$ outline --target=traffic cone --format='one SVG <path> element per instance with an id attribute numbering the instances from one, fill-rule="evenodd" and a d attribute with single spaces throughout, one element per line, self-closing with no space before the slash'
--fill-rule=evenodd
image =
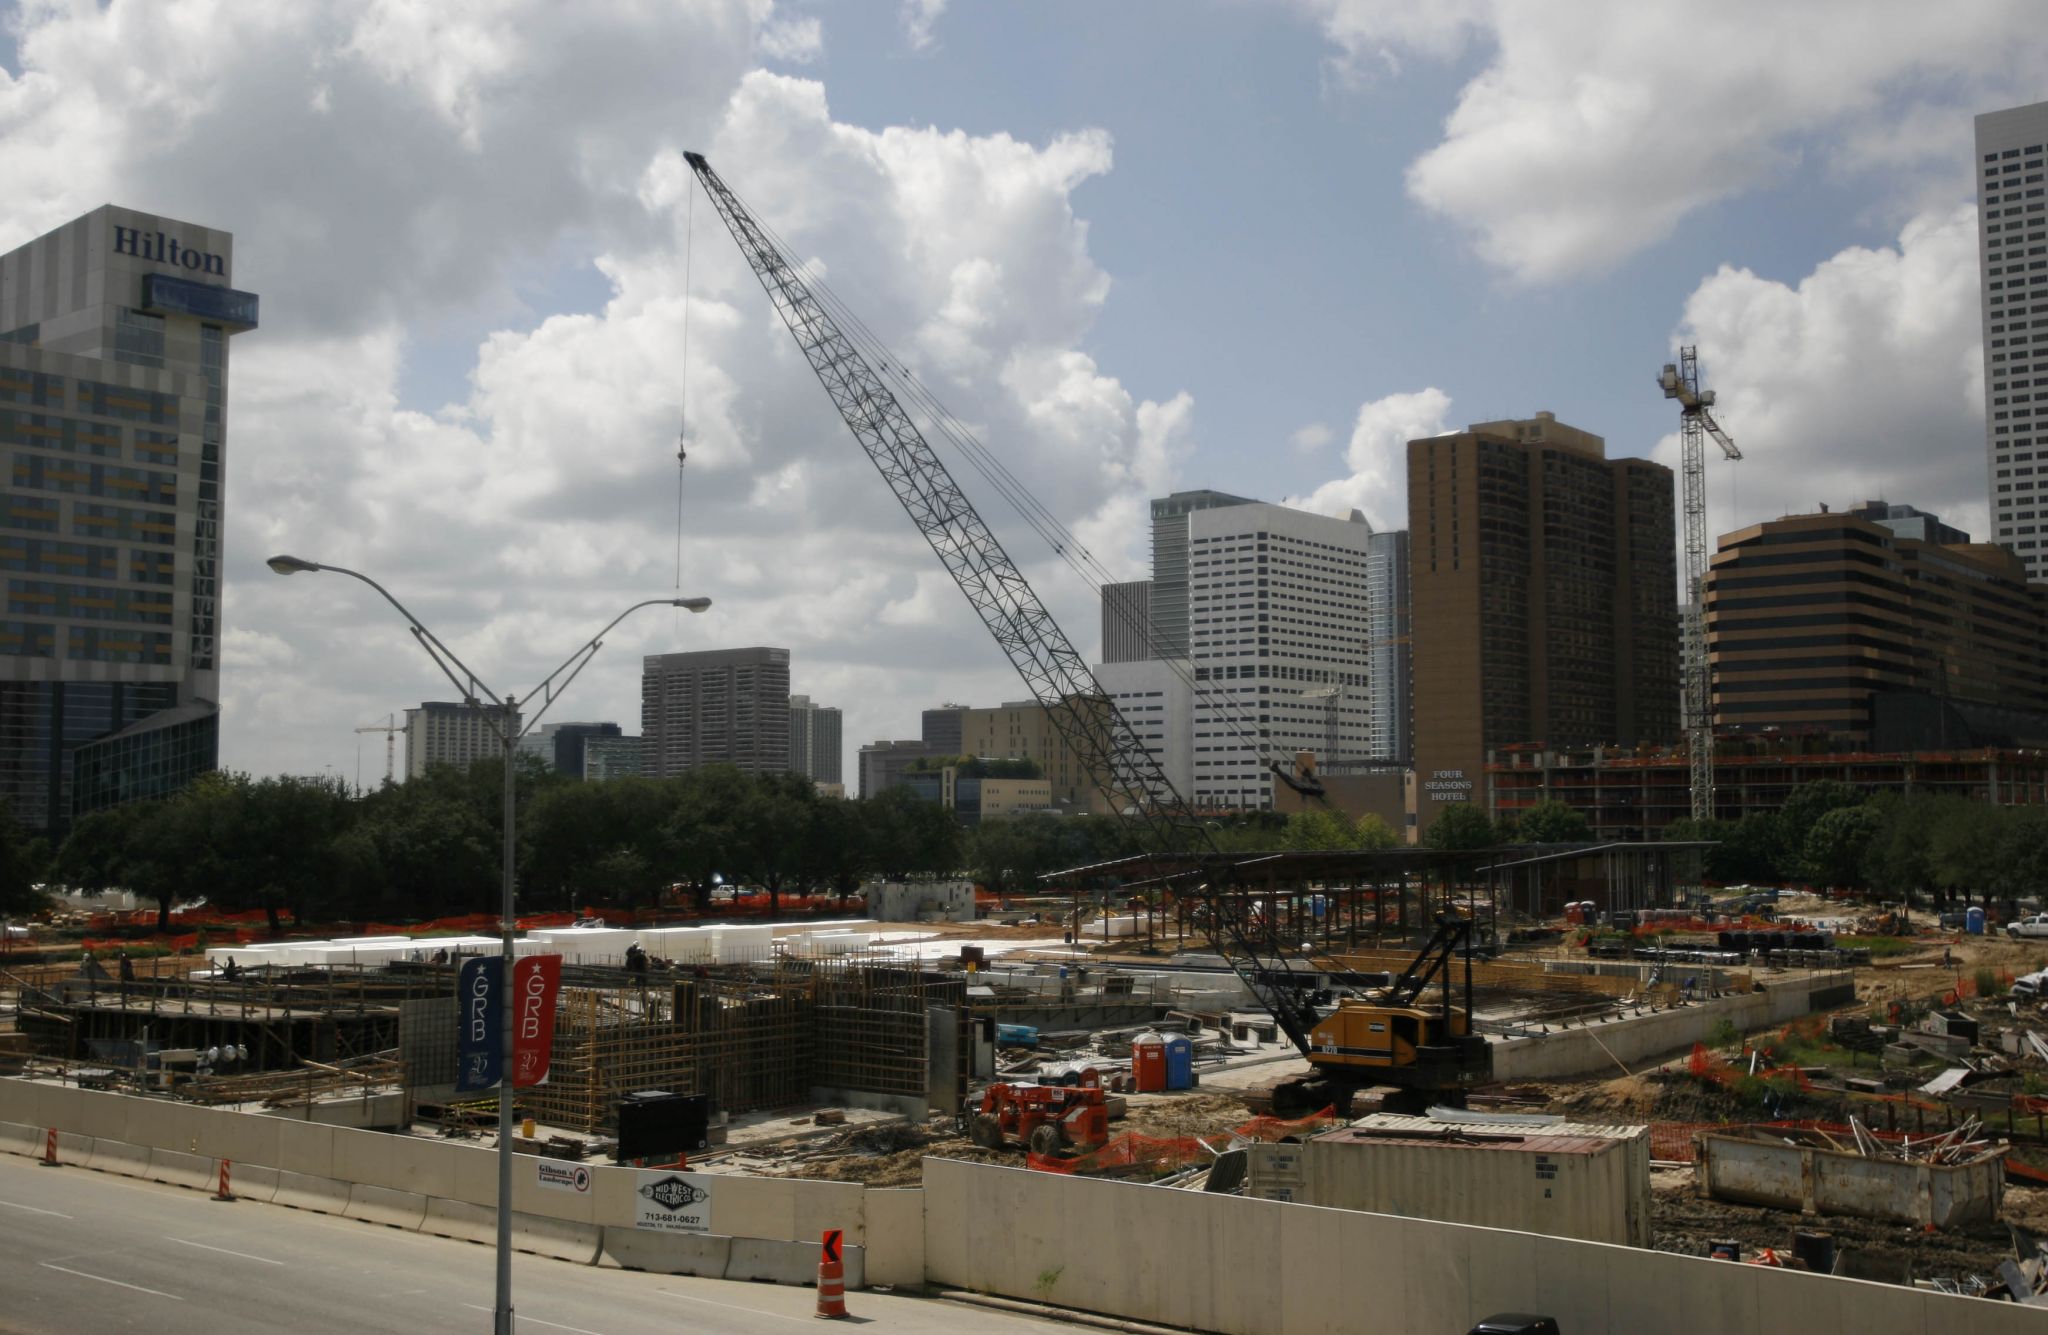
<path id="1" fill-rule="evenodd" d="M 44 1155 L 39 1162 L 39 1166 L 62 1166 L 57 1156 L 57 1138 L 58 1134 L 56 1128 L 48 1128 L 46 1132 Z"/>
<path id="2" fill-rule="evenodd" d="M 841 1254 L 842 1230 L 829 1230 L 824 1234 L 821 1249 L 817 1282 L 817 1297 L 815 1317 L 831 1319 L 845 1319 L 848 1315 L 844 1299 L 843 1266 Z"/>
<path id="3" fill-rule="evenodd" d="M 224 1158 L 219 1160 L 217 1193 L 210 1199 L 231 1202 L 237 1199 L 230 1190 L 230 1161 Z"/>

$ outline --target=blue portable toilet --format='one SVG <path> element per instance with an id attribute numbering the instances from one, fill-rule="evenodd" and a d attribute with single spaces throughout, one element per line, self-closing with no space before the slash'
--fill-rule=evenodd
<path id="1" fill-rule="evenodd" d="M 1170 1035 L 1165 1038 L 1166 1089 L 1171 1090 L 1184 1090 L 1193 1088 L 1192 1041 L 1186 1035 Z"/>
<path id="2" fill-rule="evenodd" d="M 1967 908 L 1965 919 L 1965 930 L 1967 934 L 1977 936 L 1983 935 L 1985 930 L 1985 909 L 1981 906 L 1972 905 Z"/>

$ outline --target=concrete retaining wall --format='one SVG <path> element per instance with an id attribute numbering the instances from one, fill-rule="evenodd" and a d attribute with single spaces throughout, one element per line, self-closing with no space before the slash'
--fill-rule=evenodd
<path id="1" fill-rule="evenodd" d="M 1706 1037 L 1724 1020 L 1745 1032 L 1787 1022 L 1810 1012 L 1817 998 L 1840 990 L 1843 976 L 1833 974 L 1768 982 L 1757 991 L 1650 1014 L 1496 1043 L 1493 1048 L 1494 1078 L 1503 1082 L 1554 1079 L 1615 1070 L 1617 1061 L 1631 1070 L 1686 1050 Z"/>
<path id="2" fill-rule="evenodd" d="M 1570 1335 L 1626 1335 L 1683 1328 L 1690 1335 L 1809 1335 L 1819 1330 L 1947 1335 L 2040 1335 L 2042 1315 L 2022 1307 L 1855 1281 L 1490 1229 L 1061 1176 L 944 1160 L 926 1160 L 924 1189 L 929 1282 L 1229 1335 L 1337 1335 L 1358 1330 L 1365 1313 L 1373 1330 L 1461 1332 L 1489 1315 L 1510 1311 L 1551 1314 Z"/>

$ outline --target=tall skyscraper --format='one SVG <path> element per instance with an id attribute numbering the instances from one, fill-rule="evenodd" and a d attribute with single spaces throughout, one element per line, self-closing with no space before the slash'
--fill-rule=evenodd
<path id="1" fill-rule="evenodd" d="M 555 772 L 571 778 L 582 779 L 587 778 L 585 765 L 587 744 L 593 739 L 604 738 L 617 739 L 623 736 L 623 729 L 614 722 L 564 722 L 545 724 L 521 740 L 521 750 L 537 757 Z"/>
<path id="2" fill-rule="evenodd" d="M 1102 659 L 1103 663 L 1122 663 L 1144 661 L 1153 657 L 1149 642 L 1152 581 L 1144 580 L 1103 585 L 1101 589 Z"/>
<path id="3" fill-rule="evenodd" d="M 2048 102 L 1979 115 L 1974 122 L 1980 198 L 1980 258 L 1987 431 L 1987 468 L 1995 541 L 2018 554 L 2033 580 L 2048 578 L 2048 527 L 2048 420 L 2037 433 L 2033 417 L 2048 419 L 2048 394 L 2032 393 L 2037 376 L 2048 372 L 2048 328 L 2032 317 L 2048 312 L 2048 269 L 2038 257 L 2048 236 L 2048 218 L 2044 218 L 2044 161 L 2048 161 Z"/>
<path id="4" fill-rule="evenodd" d="M 422 777 L 430 767 L 444 765 L 464 769 L 481 758 L 501 759 L 503 754 L 499 720 L 494 708 L 454 702 L 424 702 L 420 707 L 406 710 L 406 776 L 408 780 Z M 511 726 L 516 733 L 520 725 L 520 716 L 515 714 Z"/>
<path id="5" fill-rule="evenodd" d="M 841 784 L 843 771 L 842 742 L 842 711 L 836 708 L 817 705 L 807 695 L 790 695 L 789 700 L 789 771 L 805 775 L 820 784 Z"/>
<path id="6" fill-rule="evenodd" d="M 1176 493 L 1151 501 L 1152 529 L 1152 585 L 1148 598 L 1154 636 L 1147 656 L 1182 660 L 1190 655 L 1189 614 L 1189 517 L 1199 511 L 1254 503 L 1248 499 L 1214 491 L 1200 490 Z"/>
<path id="7" fill-rule="evenodd" d="M 1419 826 L 1425 827 L 1447 803 L 1484 800 L 1487 751 L 1519 743 L 1559 747 L 1672 741 L 1677 735 L 1679 707 L 1675 513 L 1672 470 L 1643 459 L 1606 459 L 1603 439 L 1539 413 L 1533 420 L 1482 423 L 1456 434 L 1408 443 L 1414 741 Z"/>
<path id="8" fill-rule="evenodd" d="M 1367 752 L 1373 757 L 1407 761 L 1412 758 L 1411 620 L 1410 545 L 1407 530 L 1372 534 L 1367 543 Z"/>
<path id="9" fill-rule="evenodd" d="M 1313 752 L 1326 767 L 1364 760 L 1375 755 L 1370 705 L 1372 528 L 1356 511 L 1348 521 L 1261 502 L 1199 508 L 1187 514 L 1188 635 L 1195 676 L 1192 799 L 1201 807 L 1264 809 L 1272 806 L 1272 761 L 1288 765 L 1299 751 Z"/>
<path id="10" fill-rule="evenodd" d="M 650 777 L 667 777 L 715 763 L 730 763 L 751 774 L 783 773 L 789 769 L 789 649 L 753 647 L 645 656 L 643 663 L 643 772 Z"/>
<path id="11" fill-rule="evenodd" d="M 257 326 L 258 298 L 231 288 L 233 240 L 228 232 L 110 206 L 101 207 L 0 257 L 0 438 L 13 454 L 0 505 L 0 548 L 8 571 L 6 620 L 0 622 L 0 800 L 29 829 L 61 835 L 76 814 L 133 800 L 167 795 L 217 764 L 222 513 L 229 339 Z"/>

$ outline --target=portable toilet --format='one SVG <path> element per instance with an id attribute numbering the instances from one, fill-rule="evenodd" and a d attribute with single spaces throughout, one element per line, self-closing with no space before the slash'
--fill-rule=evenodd
<path id="1" fill-rule="evenodd" d="M 1965 930 L 1967 934 L 1977 936 L 1983 935 L 1985 930 L 1985 911 L 1982 906 L 1972 905 L 1967 908 L 1965 918 Z"/>
<path id="2" fill-rule="evenodd" d="M 1166 1040 L 1156 1031 L 1146 1031 L 1133 1039 L 1133 1084 L 1136 1091 L 1141 1093 L 1162 1092 L 1168 1088 L 1166 1048 Z"/>
<path id="3" fill-rule="evenodd" d="M 1193 1088 L 1194 1082 L 1193 1059 L 1193 1045 L 1191 1039 L 1183 1033 L 1165 1037 L 1165 1087 L 1169 1090 L 1185 1090 Z"/>

